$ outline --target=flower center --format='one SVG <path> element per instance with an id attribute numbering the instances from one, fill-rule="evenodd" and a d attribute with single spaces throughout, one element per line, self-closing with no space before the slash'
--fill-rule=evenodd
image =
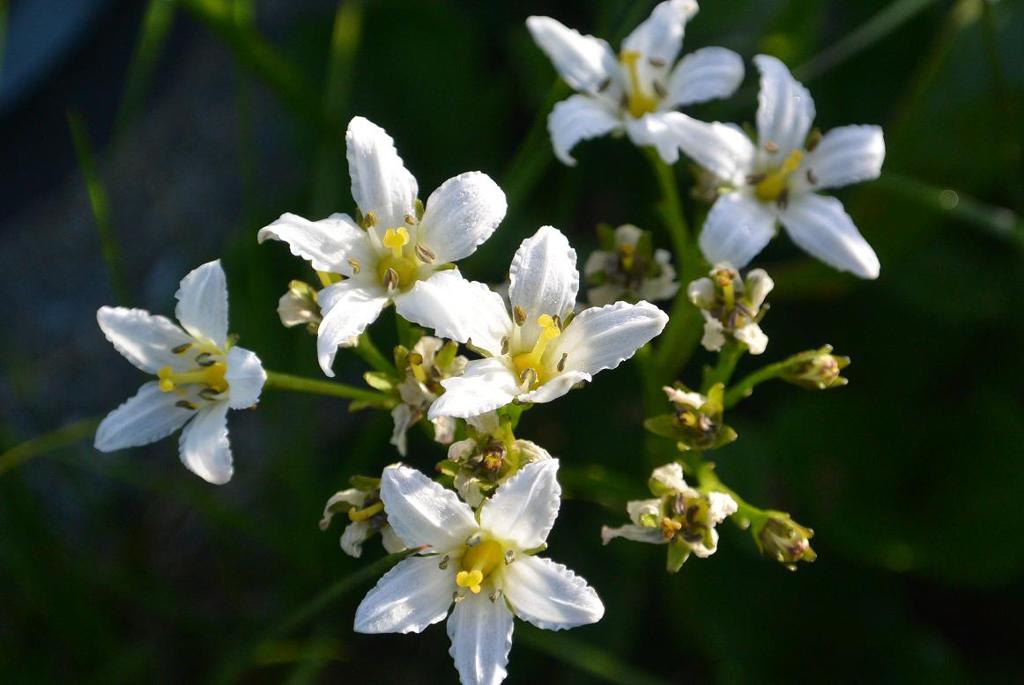
<path id="1" fill-rule="evenodd" d="M 756 184 L 755 191 L 759 199 L 764 202 L 770 202 L 778 200 L 787 187 L 788 178 L 799 169 L 803 154 L 801 150 L 792 150 L 778 168 L 766 174 L 764 178 Z"/>
<path id="2" fill-rule="evenodd" d="M 520 381 L 528 384 L 531 390 L 546 382 L 548 375 L 541 359 L 550 342 L 561 335 L 561 331 L 551 315 L 544 314 L 538 318 L 537 323 L 541 327 L 541 331 L 532 350 L 528 352 L 514 355 L 512 361 Z"/>
<path id="3" fill-rule="evenodd" d="M 408 231 L 405 227 L 387 228 L 382 243 L 392 252 L 379 260 L 377 268 L 378 275 L 385 287 L 389 290 L 404 290 L 415 282 L 418 269 L 417 258 L 405 256 L 403 249 L 409 242 L 410 237 Z"/>
<path id="4" fill-rule="evenodd" d="M 629 82 L 627 108 L 630 114 L 635 118 L 639 118 L 648 113 L 656 111 L 659 99 L 654 95 L 645 93 L 641 85 L 638 63 L 642 56 L 638 51 L 623 51 L 620 56 L 620 62 L 626 70 Z"/>
<path id="5" fill-rule="evenodd" d="M 199 347 L 200 351 L 194 358 L 198 368 L 191 371 L 177 372 L 170 366 L 161 367 L 157 373 L 160 389 L 164 392 L 171 392 L 180 386 L 192 384 L 203 385 L 216 394 L 224 393 L 229 388 L 226 379 L 227 363 L 214 358 L 215 354 L 221 354 L 220 350 L 203 349 L 204 345 Z M 175 354 L 183 354 L 195 345 L 187 343 L 172 350 Z"/>
<path id="6" fill-rule="evenodd" d="M 456 586 L 468 588 L 474 595 L 481 592 L 481 584 L 504 559 L 504 554 L 501 546 L 497 541 L 491 540 L 480 541 L 476 546 L 468 548 L 461 561 L 462 569 L 456 575 Z"/>

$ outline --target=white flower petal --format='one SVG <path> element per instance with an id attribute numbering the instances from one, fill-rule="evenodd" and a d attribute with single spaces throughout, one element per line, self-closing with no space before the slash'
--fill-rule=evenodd
<path id="1" fill-rule="evenodd" d="M 347 280 L 329 286 L 320 292 L 318 297 L 322 308 L 323 319 L 318 329 L 317 348 L 318 360 L 323 371 L 329 377 L 335 376 L 332 367 L 337 348 L 363 332 L 367 326 L 375 321 L 389 300 L 383 290 L 377 291 L 368 287 L 363 283 L 352 280 Z"/>
<path id="2" fill-rule="evenodd" d="M 614 528 L 606 526 L 603 526 L 601 532 L 602 541 L 606 546 L 612 539 L 621 538 L 633 541 L 651 544 L 665 544 L 667 541 L 659 528 L 655 528 L 629 524 Z"/>
<path id="3" fill-rule="evenodd" d="M 756 118 L 759 142 L 762 146 L 773 144 L 778 148 L 776 152 L 766 154 L 770 166 L 776 166 L 795 149 L 802 149 L 815 116 L 815 105 L 810 93 L 802 84 L 795 80 L 786 66 L 779 59 L 766 55 L 757 55 L 753 61 L 761 73 L 758 107 Z"/>
<path id="4" fill-rule="evenodd" d="M 240 347 L 232 347 L 227 354 L 227 366 L 225 378 L 229 386 L 229 406 L 233 409 L 243 409 L 253 406 L 257 403 L 267 376 L 257 355 L 251 351 Z"/>
<path id="5" fill-rule="evenodd" d="M 561 491 L 557 478 L 559 463 L 557 459 L 546 459 L 525 465 L 514 475 L 498 487 L 494 495 L 485 503 L 480 511 L 480 526 L 499 539 L 512 541 L 522 550 L 534 549 L 545 542 L 557 516 Z"/>
<path id="6" fill-rule="evenodd" d="M 664 487 L 665 489 L 677 492 L 689 492 L 691 490 L 685 481 L 683 470 L 680 464 L 676 462 L 671 462 L 652 470 L 651 480 L 655 481 Z"/>
<path id="7" fill-rule="evenodd" d="M 473 346 L 495 355 L 501 353 L 503 337 L 511 335 L 512 323 L 502 298 L 484 284 L 466 280 L 457 270 L 435 272 L 429 279 L 418 281 L 411 290 L 395 298 L 396 309 L 402 317 L 414 323 L 434 330 L 438 336 L 464 343 L 472 340 Z"/>
<path id="8" fill-rule="evenodd" d="M 351 218 L 343 214 L 333 214 L 329 217 L 318 221 L 311 221 L 295 214 L 287 213 L 258 232 L 257 239 L 261 243 L 269 239 L 286 242 L 292 253 L 310 262 L 315 270 L 352 276 L 354 272 L 350 259 L 356 260 L 360 265 L 370 263 L 370 248 L 365 232 L 357 226 Z"/>
<path id="9" fill-rule="evenodd" d="M 627 513 L 631 521 L 637 525 L 642 525 L 644 517 L 657 516 L 660 514 L 661 506 L 661 498 L 651 498 L 643 500 L 635 500 L 627 502 Z"/>
<path id="10" fill-rule="evenodd" d="M 576 166 L 576 161 L 570 153 L 573 147 L 581 141 L 603 136 L 621 128 L 622 123 L 603 101 L 587 95 L 577 94 L 555 104 L 547 120 L 547 127 L 552 140 L 553 151 L 560 162 L 569 166 Z"/>
<path id="11" fill-rule="evenodd" d="M 456 605 L 447 623 L 447 630 L 451 643 L 450 654 L 459 673 L 462 685 L 499 685 L 507 675 L 506 669 L 513 631 L 513 615 L 503 600 L 491 601 L 485 593 L 466 595 L 465 599 Z"/>
<path id="12" fill-rule="evenodd" d="M 791 199 L 787 207 L 781 214 L 781 221 L 794 242 L 813 256 L 841 271 L 848 271 L 861 278 L 873 279 L 878 277 L 880 270 L 879 261 L 874 251 L 860 233 L 838 199 L 809 193 Z"/>
<path id="13" fill-rule="evenodd" d="M 386 467 L 382 476 L 380 496 L 384 504 L 389 524 L 401 540 L 410 548 L 428 545 L 435 551 L 444 552 L 462 546 L 468 537 L 478 529 L 472 510 L 459 500 L 455 492 L 444 488 L 415 469 L 399 465 Z"/>
<path id="14" fill-rule="evenodd" d="M 774 282 L 764 269 L 754 269 L 748 272 L 744 281 L 745 295 L 750 301 L 755 310 L 759 310 L 767 297 L 774 287 Z"/>
<path id="15" fill-rule="evenodd" d="M 672 71 L 668 85 L 668 96 L 661 106 L 665 108 L 685 106 L 731 96 L 742 82 L 744 75 L 744 66 L 742 58 L 733 51 L 719 47 L 704 47 L 685 56 Z"/>
<path id="16" fill-rule="evenodd" d="M 184 465 L 194 473 L 212 484 L 223 484 L 229 481 L 233 474 L 232 455 L 228 437 L 227 420 L 228 402 L 218 401 L 209 404 L 198 411 L 194 419 L 185 426 L 179 441 L 180 457 Z"/>
<path id="17" fill-rule="evenodd" d="M 736 340 L 746 345 L 750 354 L 755 355 L 761 354 L 766 350 L 769 339 L 758 324 L 752 323 L 739 328 L 733 333 Z"/>
<path id="18" fill-rule="evenodd" d="M 393 429 L 390 444 L 396 447 L 399 454 L 404 457 L 407 453 L 407 437 L 406 433 L 413 423 L 413 413 L 409 405 L 403 403 L 398 405 L 390 412 L 393 420 Z"/>
<path id="19" fill-rule="evenodd" d="M 349 123 L 346 134 L 347 157 L 352 185 L 352 195 L 363 214 L 374 212 L 378 225 L 385 227 L 402 226 L 406 215 L 414 213 L 418 189 L 416 180 L 406 168 L 395 147 L 393 139 L 379 126 L 362 117 L 354 117 Z"/>
<path id="20" fill-rule="evenodd" d="M 516 615 L 541 629 L 550 630 L 560 630 L 598 622 L 604 614 L 604 607 L 596 592 L 580 577 L 564 566 L 544 557 L 528 556 L 517 559 L 505 569 L 503 589 Z"/>
<path id="21" fill-rule="evenodd" d="M 613 52 L 605 41 L 589 35 L 585 36 L 550 17 L 532 16 L 527 18 L 526 24 L 535 42 L 549 58 L 562 78 L 570 87 L 579 92 L 593 94 L 608 80 L 616 81 L 619 75 L 618 62 Z"/>
<path id="22" fill-rule="evenodd" d="M 498 409 L 510 403 L 519 393 L 519 385 L 515 376 L 499 359 L 489 358 L 469 361 L 462 376 L 445 379 L 440 382 L 446 391 L 431 405 L 427 416 L 432 419 L 442 416 L 466 419 Z"/>
<path id="23" fill-rule="evenodd" d="M 713 526 L 719 523 L 738 511 L 738 505 L 734 499 L 728 494 L 719 492 L 709 492 L 708 497 L 709 505 L 708 516 Z"/>
<path id="24" fill-rule="evenodd" d="M 624 40 L 621 46 L 621 52 L 631 51 L 640 53 L 646 61 L 653 60 L 670 64 L 675 61 L 682 46 L 685 24 L 698 10 L 698 4 L 693 0 L 669 0 L 657 4 L 649 17 L 637 26 Z"/>
<path id="25" fill-rule="evenodd" d="M 696 306 L 703 309 L 712 307 L 714 305 L 716 296 L 716 289 L 714 284 L 709 277 L 703 277 L 693 281 L 688 285 L 687 292 L 688 299 Z"/>
<path id="26" fill-rule="evenodd" d="M 392 554 L 401 552 L 407 549 L 405 545 L 393 530 L 389 524 L 381 529 L 380 533 L 382 545 L 387 553 Z"/>
<path id="27" fill-rule="evenodd" d="M 228 330 L 228 298 L 226 277 L 219 260 L 214 260 L 195 269 L 184 277 L 175 296 L 178 301 L 176 308 L 176 317 L 186 331 L 197 339 L 209 341 L 221 349 L 225 349 Z"/>
<path id="28" fill-rule="evenodd" d="M 438 557 L 413 557 L 402 560 L 385 574 L 362 601 L 356 611 L 353 630 L 360 633 L 419 633 L 427 627 L 444 619 L 452 602 L 452 592 L 455 587 L 454 576 L 456 572 L 453 563 L 446 569 L 440 569 Z"/>
<path id="29" fill-rule="evenodd" d="M 626 123 L 626 131 L 631 141 L 638 146 L 647 146 L 654 147 L 663 161 L 667 164 L 675 164 L 679 157 L 679 138 L 673 124 L 673 119 L 679 117 L 689 118 L 679 112 L 654 112 L 637 119 L 630 118 Z"/>
<path id="30" fill-rule="evenodd" d="M 537 320 L 541 315 L 558 316 L 565 318 L 575 305 L 579 284 L 579 274 L 576 267 L 576 254 L 563 234 L 552 226 L 543 226 L 531 237 L 523 241 L 515 254 L 510 269 L 510 283 L 509 294 L 512 305 L 521 307 L 527 315 L 521 331 L 521 342 L 526 349 L 531 348 L 540 330 Z"/>
<path id="31" fill-rule="evenodd" d="M 776 218 L 773 212 L 765 205 L 744 192 L 734 192 L 722 196 L 714 203 L 707 217 L 699 238 L 699 243 L 704 256 L 711 263 L 728 262 L 741 269 L 765 247 L 775 234 Z"/>
<path id="32" fill-rule="evenodd" d="M 429 196 L 419 227 L 418 242 L 431 250 L 439 263 L 451 262 L 470 256 L 479 245 L 488 239 L 503 219 L 507 210 L 507 202 L 504 192 L 488 175 L 481 172 L 467 172 L 447 180 Z"/>
<path id="33" fill-rule="evenodd" d="M 172 348 L 194 342 L 193 338 L 166 317 L 151 314 L 145 310 L 103 306 L 97 312 L 97 321 L 104 335 L 122 355 L 136 367 L 151 374 L 156 374 L 161 367 L 170 366 L 177 371 L 183 371 L 192 366 L 192 357 L 173 354 Z"/>
<path id="34" fill-rule="evenodd" d="M 671 129 L 676 143 L 684 153 L 696 163 L 714 176 L 731 185 L 743 185 L 746 177 L 753 169 L 756 151 L 754 145 L 745 132 L 733 125 L 716 122 L 710 123 L 702 122 L 678 112 L 663 113 L 664 120 Z"/>
<path id="35" fill-rule="evenodd" d="M 802 167 L 802 173 L 794 179 L 806 188 L 815 189 L 839 187 L 874 179 L 879 176 L 885 155 L 885 144 L 882 130 L 879 126 L 861 125 L 851 125 L 833 129 L 826 133 L 814 150 L 805 157 Z"/>
<path id="36" fill-rule="evenodd" d="M 195 415 L 196 411 L 176 406 L 176 402 L 181 400 L 182 396 L 176 393 L 165 393 L 160 390 L 158 382 L 154 381 L 142 385 L 137 394 L 107 415 L 98 427 L 95 437 L 95 449 L 106 452 L 148 444 L 159 440 L 171 434 Z"/>
<path id="37" fill-rule="evenodd" d="M 519 401 L 526 403 L 544 403 L 552 401 L 568 393 L 573 387 L 582 382 L 588 382 L 592 380 L 592 376 L 584 372 L 573 370 L 566 370 L 547 381 L 534 390 L 519 396 Z"/>
<path id="38" fill-rule="evenodd" d="M 370 525 L 367 521 L 355 521 L 349 523 L 345 528 L 340 539 L 340 546 L 344 553 L 354 558 L 360 558 L 362 553 L 362 545 L 372 533 Z"/>
<path id="39" fill-rule="evenodd" d="M 346 504 L 352 507 L 362 507 L 367 497 L 367 492 L 352 488 L 347 489 L 337 492 L 329 498 L 325 504 L 322 517 L 318 524 L 319 528 L 323 531 L 328 529 L 334 516 L 340 513 L 344 513 L 348 509 L 343 507 L 338 507 L 339 504 Z"/>
<path id="40" fill-rule="evenodd" d="M 668 316 L 654 305 L 642 301 L 636 304 L 620 302 L 602 307 L 588 308 L 575 317 L 552 346 L 552 358 L 560 358 L 562 354 L 567 354 L 565 368 L 594 375 L 602 370 L 615 368 L 623 361 L 630 358 L 641 347 L 659 334 L 668 322 Z"/>
<path id="41" fill-rule="evenodd" d="M 702 346 L 707 350 L 712 352 L 720 350 L 726 343 L 723 324 L 709 312 L 703 311 L 702 313 L 705 320 L 701 342 Z"/>

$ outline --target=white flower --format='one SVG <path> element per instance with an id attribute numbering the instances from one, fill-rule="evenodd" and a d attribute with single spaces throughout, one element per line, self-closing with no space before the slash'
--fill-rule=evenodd
<path id="1" fill-rule="evenodd" d="M 430 195 L 424 208 L 417 200 L 418 185 L 398 155 L 391 137 L 381 128 L 362 117 L 354 117 L 346 132 L 347 154 L 353 195 L 361 215 L 360 223 L 341 213 L 315 222 L 287 213 L 258 233 L 259 242 L 271 239 L 286 241 L 294 254 L 308 260 L 317 271 L 338 274 L 346 278 L 325 288 L 317 295 L 323 317 L 318 330 L 317 355 L 325 375 L 333 376 L 332 365 L 338 347 L 358 335 L 375 320 L 388 302 L 394 302 L 399 314 L 404 316 L 404 300 L 417 284 L 431 280 L 450 264 L 473 253 L 493 232 L 503 218 L 507 207 L 504 193 L 486 174 L 471 171 L 449 179 Z"/>
<path id="2" fill-rule="evenodd" d="M 379 481 L 375 481 L 373 486 L 355 487 L 340 491 L 331 496 L 326 503 L 319 526 L 322 531 L 327 531 L 334 516 L 341 513 L 347 513 L 349 521 L 340 539 L 340 545 L 343 551 L 350 556 L 357 558 L 361 557 L 363 543 L 375 533 L 380 533 L 383 546 L 388 553 L 396 553 L 404 550 L 405 546 L 390 526 L 379 495 Z M 359 479 L 367 481 L 375 479 Z"/>
<path id="3" fill-rule="evenodd" d="M 639 146 L 654 146 L 665 163 L 674 164 L 679 156 L 676 129 L 690 119 L 675 108 L 730 96 L 742 81 L 744 70 L 742 59 L 734 52 L 718 47 L 706 47 L 691 53 L 675 64 L 681 49 L 685 24 L 699 10 L 694 0 L 670 0 L 657 5 L 648 19 L 643 22 L 623 41 L 618 59 L 605 41 L 588 35 L 584 36 L 549 17 L 530 16 L 526 23 L 536 43 L 548 56 L 564 81 L 578 93 L 555 105 L 548 119 L 548 127 L 556 156 L 567 165 L 576 165 L 570 151 L 580 141 L 623 131 Z"/>
<path id="4" fill-rule="evenodd" d="M 392 527 L 408 548 L 424 547 L 423 555 L 409 557 L 391 569 L 365 597 L 356 612 L 354 630 L 363 633 L 419 633 L 428 626 L 444 620 L 454 600 L 455 604 L 447 625 L 453 659 L 464 685 L 495 685 L 504 679 L 511 645 L 514 615 L 542 629 L 559 630 L 597 622 L 605 610 L 596 592 L 582 579 L 560 564 L 531 554 L 545 544 L 560 505 L 560 489 L 556 479 L 558 461 L 552 459 L 529 464 L 502 485 L 479 511 L 479 517 L 451 491 L 447 490 L 414 469 L 401 466 L 385 469 L 380 492 Z"/>
<path id="5" fill-rule="evenodd" d="M 608 544 L 612 539 L 619 538 L 654 544 L 671 544 L 676 553 L 669 556 L 669 570 L 675 572 L 691 552 L 700 558 L 705 558 L 717 551 L 718 535 L 715 526 L 737 511 L 737 504 L 731 496 L 720 492 L 700 493 L 685 482 L 681 466 L 675 462 L 655 469 L 648 484 L 655 498 L 627 502 L 627 512 L 633 524 L 616 528 L 602 527 L 603 544 Z"/>
<path id="6" fill-rule="evenodd" d="M 755 269 L 748 272 L 744 280 L 729 263 L 723 262 L 715 266 L 707 277 L 694 280 L 688 285 L 687 294 L 691 302 L 700 309 L 705 321 L 702 344 L 708 351 L 718 351 L 723 347 L 728 336 L 745 345 L 751 354 L 758 355 L 764 353 L 769 339 L 758 325 L 768 307 L 763 303 L 774 286 L 774 282 L 763 269 Z"/>
<path id="7" fill-rule="evenodd" d="M 680 286 L 675 280 L 676 272 L 671 263 L 670 253 L 663 249 L 652 250 L 648 233 L 629 223 L 616 228 L 611 237 L 613 244 L 602 250 L 595 250 L 585 262 L 584 275 L 590 286 L 587 293 L 589 304 L 596 306 L 603 306 L 621 299 L 629 301 L 657 301 L 671 299 Z"/>
<path id="8" fill-rule="evenodd" d="M 679 129 L 682 148 L 692 159 L 732 188 L 713 203 L 700 236 L 701 249 L 710 263 L 726 261 L 741 269 L 769 243 L 780 222 L 795 243 L 813 256 L 835 268 L 865 278 L 877 278 L 880 267 L 876 254 L 858 231 L 839 200 L 814 192 L 878 178 L 886 151 L 881 127 L 864 125 L 846 126 L 831 130 L 817 141 L 807 138 L 815 115 L 815 105 L 807 89 L 794 79 L 784 64 L 774 57 L 759 55 L 754 60 L 762 75 L 756 120 L 759 141 L 756 146 L 741 129 L 732 125 L 687 121 Z"/>
<path id="9" fill-rule="evenodd" d="M 480 283 L 467 281 L 456 273 L 442 273 L 419 285 L 406 297 L 404 315 L 411 321 L 435 329 L 439 336 L 465 343 L 489 356 L 469 362 L 462 376 L 441 381 L 446 392 L 432 404 L 428 415 L 467 418 L 497 409 L 514 401 L 537 403 L 552 401 L 603 369 L 613 369 L 662 331 L 669 317 L 648 302 L 633 304 L 622 302 L 573 314 L 579 283 L 575 253 L 562 233 L 547 225 L 521 244 L 510 266 L 511 315 L 499 295 Z"/>
<path id="10" fill-rule="evenodd" d="M 402 456 L 406 456 L 407 446 L 406 432 L 425 415 L 431 405 L 444 390 L 440 383 L 443 379 L 460 375 L 467 364 L 466 356 L 454 355 L 455 343 L 449 343 L 452 347 L 451 355 L 442 360 L 437 359 L 445 345 L 444 341 L 432 336 L 422 336 L 414 346 L 411 354 L 406 356 L 407 367 L 404 379 L 396 386 L 401 402 L 391 412 L 394 424 L 391 442 Z M 448 445 L 453 441 L 457 425 L 455 420 L 449 417 L 435 417 L 431 419 L 434 429 L 434 439 L 437 443 Z"/>
<path id="11" fill-rule="evenodd" d="M 228 338 L 228 298 L 225 274 L 218 260 L 202 265 L 184 277 L 176 294 L 178 302 L 175 313 L 181 327 L 164 317 L 143 310 L 101 306 L 97 313 L 98 323 L 105 336 L 124 357 L 141 370 L 156 375 L 159 379 L 144 384 L 136 395 L 109 414 L 96 430 L 95 447 L 105 452 L 152 443 L 165 437 L 184 426 L 179 445 L 181 458 L 186 467 L 208 482 L 222 485 L 231 479 L 233 468 L 227 426 L 227 410 L 247 408 L 256 404 L 266 378 L 260 360 L 252 351 L 230 345 Z"/>

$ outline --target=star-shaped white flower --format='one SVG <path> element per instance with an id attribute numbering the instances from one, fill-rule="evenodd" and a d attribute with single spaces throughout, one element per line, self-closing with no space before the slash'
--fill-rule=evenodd
<path id="1" fill-rule="evenodd" d="M 544 545 L 557 515 L 560 502 L 560 488 L 556 479 L 558 460 L 550 459 L 529 464 L 498 488 L 475 516 L 473 510 L 456 496 L 416 470 L 402 466 L 387 468 L 382 478 L 381 495 L 390 524 L 408 548 L 423 547 L 422 555 L 409 557 L 391 569 L 365 597 L 356 612 L 354 630 L 363 633 L 419 633 L 428 626 L 444 620 L 454 600 L 455 606 L 447 623 L 452 655 L 463 685 L 495 685 L 505 679 L 515 616 L 545 630 L 560 630 L 597 622 L 605 610 L 596 592 L 582 579 L 564 566 L 532 554 Z"/>
<path id="2" fill-rule="evenodd" d="M 391 301 L 404 317 L 404 299 L 418 285 L 451 268 L 450 264 L 471 254 L 492 234 L 507 210 L 506 196 L 493 180 L 482 172 L 467 172 L 448 180 L 430 195 L 424 208 L 417 201 L 417 181 L 406 169 L 395 148 L 393 139 L 381 128 L 362 117 L 354 117 L 346 132 L 347 154 L 353 195 L 361 215 L 361 225 L 345 214 L 335 214 L 318 222 L 287 213 L 258 233 L 258 241 L 272 239 L 286 241 L 294 254 L 310 261 L 315 270 L 342 275 L 344 280 L 326 287 L 317 295 L 323 318 L 318 330 L 317 355 L 325 375 L 333 376 L 332 365 L 338 347 L 364 331 Z"/>
<path id="3" fill-rule="evenodd" d="M 731 189 L 716 200 L 708 215 L 698 242 L 710 263 L 729 262 L 740 269 L 750 262 L 774 236 L 780 222 L 797 245 L 829 266 L 866 278 L 877 278 L 880 268 L 878 258 L 856 227 L 838 199 L 815 192 L 878 178 L 885 155 L 885 144 L 880 126 L 856 125 L 834 128 L 817 141 L 807 139 L 815 116 L 815 105 L 807 89 L 793 78 L 786 66 L 773 56 L 759 55 L 754 60 L 761 73 L 759 103 L 756 117 L 758 138 L 756 146 L 740 128 L 728 124 L 687 121 L 679 128 L 681 149 L 695 161 L 721 180 Z"/>
<path id="4" fill-rule="evenodd" d="M 231 479 L 233 468 L 227 426 L 227 410 L 247 408 L 256 404 L 267 376 L 259 359 L 252 351 L 231 345 L 228 339 L 228 296 L 224 272 L 218 260 L 200 266 L 184 278 L 177 293 L 176 315 L 181 327 L 166 318 L 143 310 L 118 307 L 100 307 L 96 318 L 105 336 L 124 357 L 141 370 L 156 375 L 158 379 L 144 384 L 136 395 L 109 414 L 99 426 L 95 438 L 95 448 L 105 452 L 152 443 L 165 437 L 184 426 L 180 441 L 180 456 L 186 467 L 208 482 L 222 485 Z"/>
<path id="5" fill-rule="evenodd" d="M 548 127 L 556 156 L 567 165 L 576 165 L 570 151 L 578 142 L 622 131 L 637 145 L 655 147 L 665 163 L 676 163 L 679 153 L 675 129 L 690 118 L 675 109 L 706 101 L 730 96 L 743 80 L 744 68 L 742 59 L 732 51 L 718 47 L 701 48 L 675 63 L 682 46 L 685 24 L 699 10 L 694 0 L 669 0 L 656 6 L 648 19 L 643 22 L 624 40 L 618 58 L 604 40 L 581 34 L 548 17 L 531 16 L 526 23 L 536 43 L 548 56 L 564 81 L 578 93 L 555 105 L 548 119 Z"/>
<path id="6" fill-rule="evenodd" d="M 662 331 L 669 318 L 659 309 L 644 301 L 634 304 L 619 302 L 605 306 L 588 308 L 573 316 L 579 283 L 575 253 L 563 233 L 547 225 L 521 244 L 510 266 L 510 313 L 501 297 L 481 283 L 467 281 L 457 273 L 445 272 L 417 286 L 407 297 L 402 314 L 415 323 L 434 329 L 438 336 L 466 343 L 489 356 L 468 363 L 462 376 L 442 380 L 446 392 L 431 405 L 428 416 L 472 417 L 504 406 L 515 400 L 537 404 L 554 400 L 603 369 L 613 369 Z"/>

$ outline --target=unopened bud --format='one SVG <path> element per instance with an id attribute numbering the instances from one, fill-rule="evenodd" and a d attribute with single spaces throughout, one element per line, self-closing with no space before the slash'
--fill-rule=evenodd
<path id="1" fill-rule="evenodd" d="M 827 345 L 819 349 L 801 353 L 790 358 L 780 374 L 780 378 L 789 382 L 811 390 L 821 390 L 842 386 L 848 384 L 848 379 L 841 376 L 841 371 L 850 364 L 850 358 L 841 356 L 833 355 L 831 346 Z"/>
<path id="2" fill-rule="evenodd" d="M 764 556 L 774 560 L 795 571 L 797 562 L 813 562 L 817 556 L 811 547 L 809 541 L 814 535 L 813 531 L 794 522 L 787 514 L 780 512 L 767 512 L 768 516 L 759 527 L 755 527 L 753 534 L 759 549 Z"/>
<path id="3" fill-rule="evenodd" d="M 317 291 L 307 283 L 298 280 L 294 280 L 289 283 L 289 290 L 279 298 L 277 311 L 282 324 L 287 327 L 306 325 L 314 334 L 322 318 L 320 309 L 317 299 Z"/>

